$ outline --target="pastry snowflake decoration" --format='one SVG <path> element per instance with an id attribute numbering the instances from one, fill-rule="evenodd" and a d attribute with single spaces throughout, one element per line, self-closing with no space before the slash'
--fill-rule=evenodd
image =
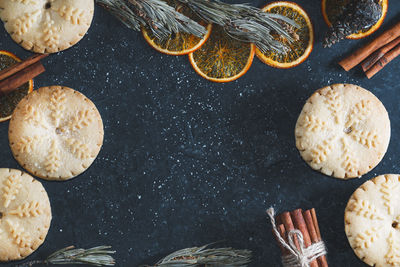
<path id="1" fill-rule="evenodd" d="M 390 122 L 386 109 L 382 104 L 372 93 L 358 86 L 347 84 L 337 84 L 320 89 L 314 93 L 307 101 L 298 119 L 295 132 L 296 138 L 296 145 L 305 161 L 314 169 L 318 170 L 325 174 L 339 178 L 351 178 L 358 177 L 366 173 L 376 166 L 382 159 L 387 149 L 390 137 Z"/>
<path id="2" fill-rule="evenodd" d="M 7 31 L 16 42 L 26 49 L 39 53 L 54 53 L 68 48 L 80 41 L 89 28 L 93 17 L 94 7 L 94 0 L 0 0 L 0 17 L 4 23 Z"/>
<path id="3" fill-rule="evenodd" d="M 370 266 L 391 267 L 400 266 L 400 208 L 399 204 L 400 188 L 400 175 L 388 174 L 376 177 L 360 186 L 351 197 L 347 205 L 345 213 L 345 230 L 350 244 L 357 256 Z"/>
<path id="4" fill-rule="evenodd" d="M 29 175 L 20 171 L 11 169 L 0 169 L 0 237 L 2 241 L 0 244 L 0 261 L 15 260 L 21 259 L 29 255 L 39 247 L 43 242 L 50 226 L 51 218 L 51 210 L 49 200 L 46 192 L 41 183 L 34 179 Z"/>
<path id="5" fill-rule="evenodd" d="M 10 145 L 14 156 L 21 165 L 33 174 L 46 179 L 55 180 L 63 180 L 71 178 L 81 173 L 89 167 L 97 156 L 102 145 L 103 139 L 103 126 L 100 114 L 93 103 L 80 93 L 69 88 L 56 86 L 41 88 L 35 91 L 21 101 L 14 112 L 10 125 L 9 133 Z"/>

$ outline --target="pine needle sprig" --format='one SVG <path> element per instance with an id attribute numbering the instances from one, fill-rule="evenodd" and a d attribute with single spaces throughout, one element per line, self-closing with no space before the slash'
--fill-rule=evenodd
<path id="1" fill-rule="evenodd" d="M 83 264 L 95 266 L 115 266 L 115 259 L 110 255 L 116 252 L 109 250 L 111 246 L 100 246 L 92 248 L 87 249 L 83 249 L 79 248 L 77 250 L 74 246 L 70 246 L 59 250 L 55 252 L 49 256 L 44 260 L 38 261 L 31 261 L 17 266 L 20 267 L 30 267 L 37 264 L 51 264 L 55 265 L 64 264 Z"/>
<path id="2" fill-rule="evenodd" d="M 97 0 L 97 3 L 107 9 L 115 16 L 124 23 L 127 27 L 138 31 L 143 26 L 148 27 L 158 39 L 163 39 L 167 38 L 173 33 L 184 32 L 192 34 L 198 37 L 203 37 L 206 33 L 205 27 L 177 11 L 171 6 L 164 1 L 160 0 Z"/>
<path id="3" fill-rule="evenodd" d="M 253 43 L 263 52 L 273 50 L 278 53 L 285 53 L 289 48 L 280 40 L 284 39 L 289 43 L 295 41 L 287 29 L 284 24 L 297 28 L 300 26 L 292 20 L 282 15 L 263 12 L 261 9 L 245 4 L 231 4 L 222 2 L 219 0 L 174 0 L 188 7 L 203 20 L 208 23 L 218 24 L 224 28 L 228 35 L 238 40 Z M 143 26 L 150 28 L 153 33 L 157 38 L 162 39 L 169 38 L 172 33 L 186 32 L 201 38 L 206 32 L 205 28 L 193 20 L 177 11 L 165 1 L 161 0 L 97 0 L 97 3 L 106 8 L 127 26 L 135 30 L 139 30 Z M 277 35 L 284 38 L 273 38 Z"/>
<path id="4" fill-rule="evenodd" d="M 283 43 L 275 39 L 272 35 L 273 33 L 283 37 L 290 43 L 294 41 L 293 37 L 282 25 L 279 20 L 299 29 L 299 25 L 292 20 L 282 15 L 263 12 L 261 9 L 244 4 L 230 4 L 215 0 L 211 1 L 205 0 L 178 0 L 188 5 L 193 10 L 204 20 L 210 23 L 214 23 L 224 27 L 225 31 L 232 37 L 241 41 L 253 43 L 264 53 L 272 49 L 279 53 L 286 53 L 287 47 Z"/>
<path id="5" fill-rule="evenodd" d="M 187 248 L 183 249 L 172 253 L 162 259 L 152 267 L 167 267 L 171 266 L 176 267 L 184 267 L 207 266 L 221 266 L 244 267 L 251 262 L 251 251 L 247 250 L 238 250 L 231 248 L 206 248 L 210 245 L 204 245 L 206 246 Z"/>

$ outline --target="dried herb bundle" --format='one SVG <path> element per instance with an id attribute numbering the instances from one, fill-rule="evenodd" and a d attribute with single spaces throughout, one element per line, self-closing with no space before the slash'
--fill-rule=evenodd
<path id="1" fill-rule="evenodd" d="M 114 254 L 116 251 L 110 251 L 111 246 L 100 246 L 88 249 L 76 249 L 72 246 L 62 249 L 57 251 L 50 255 L 47 259 L 43 260 L 35 261 L 28 262 L 20 265 L 17 267 L 29 267 L 38 264 L 51 264 L 55 265 L 62 264 L 83 264 L 97 266 L 115 266 L 115 261 L 110 254 Z"/>
<path id="2" fill-rule="evenodd" d="M 273 38 L 272 32 L 281 36 L 290 42 L 294 41 L 291 35 L 284 26 L 286 23 L 295 27 L 299 27 L 295 22 L 282 15 L 266 13 L 259 9 L 254 7 L 242 4 L 230 4 L 224 3 L 218 0 L 211 1 L 205 0 L 178 0 L 181 2 L 186 4 L 198 14 L 203 20 L 223 26 L 225 30 L 230 36 L 239 40 L 254 43 L 261 51 L 265 52 L 271 49 L 281 53 L 285 52 L 285 45 Z M 279 23 L 279 20 L 285 22 L 285 23 Z"/>
<path id="3" fill-rule="evenodd" d="M 168 38 L 171 33 L 183 32 L 187 32 L 199 37 L 201 37 L 206 33 L 206 29 L 195 21 L 176 11 L 173 7 L 168 5 L 165 1 L 157 0 L 97 0 L 98 4 L 104 7 L 108 10 L 129 28 L 139 31 L 141 26 L 145 26 L 151 29 L 151 30 L 156 37 L 161 39 Z"/>
<path id="4" fill-rule="evenodd" d="M 204 245 L 206 246 L 198 247 L 188 248 L 177 251 L 169 255 L 157 262 L 154 266 L 167 267 L 167 266 L 180 267 L 210 266 L 222 266 L 243 267 L 250 263 L 251 259 L 251 251 L 247 250 L 236 250 L 232 248 L 213 248 L 207 249 L 208 245 Z"/>
<path id="5" fill-rule="evenodd" d="M 328 31 L 324 39 L 324 47 L 329 47 L 347 36 L 360 31 L 369 29 L 372 26 L 381 18 L 382 14 L 382 7 L 380 4 L 380 0 L 351 0 L 348 4 L 343 7 L 340 15 L 337 20 L 333 24 Z"/>
<path id="6" fill-rule="evenodd" d="M 294 41 L 291 35 L 283 24 L 288 24 L 295 27 L 299 27 L 295 22 L 282 15 L 266 13 L 259 9 L 245 4 L 230 4 L 224 3 L 218 0 L 174 0 L 180 3 L 187 6 L 197 14 L 203 20 L 208 23 L 213 23 L 222 26 L 229 35 L 239 40 L 254 43 L 261 51 L 265 52 L 271 50 L 280 53 L 284 53 L 287 49 L 284 43 L 273 37 L 273 34 L 278 35 L 286 40 L 290 43 Z M 170 6 L 163 0 L 97 0 L 97 3 L 106 8 L 127 26 L 138 31 L 141 26 L 149 27 L 158 38 L 167 38 L 170 34 L 180 32 L 186 32 L 201 38 L 205 33 L 205 28 L 196 22 L 180 13 Z"/>

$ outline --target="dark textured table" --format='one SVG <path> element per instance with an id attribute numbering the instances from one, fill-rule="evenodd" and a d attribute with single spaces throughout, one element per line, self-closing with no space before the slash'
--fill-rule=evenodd
<path id="1" fill-rule="evenodd" d="M 50 85 L 65 85 L 81 91 L 96 104 L 103 118 L 105 129 L 104 146 L 91 168 L 75 179 L 65 182 L 49 182 L 41 180 L 48 192 L 52 205 L 53 219 L 46 241 L 29 259 L 40 259 L 57 249 L 73 244 L 82 247 L 110 244 L 116 251 L 117 266 L 134 266 L 153 263 L 163 256 L 177 249 L 223 240 L 220 246 L 251 249 L 254 253 L 252 266 L 280 266 L 280 251 L 275 243 L 265 211 L 273 204 L 278 212 L 299 207 L 315 207 L 318 212 L 322 234 L 328 246 L 330 266 L 365 266 L 356 257 L 349 246 L 344 232 L 343 213 L 348 198 L 359 185 L 378 174 L 400 173 L 398 154 L 400 147 L 400 105 L 399 60 L 394 61 L 373 79 L 369 81 L 359 69 L 346 73 L 336 64 L 343 56 L 370 39 L 358 41 L 344 41 L 330 49 L 322 49 L 321 42 L 322 34 L 327 28 L 322 18 L 319 0 L 297 0 L 308 12 L 315 26 L 316 40 L 314 51 L 305 63 L 288 71 L 270 68 L 256 59 L 248 73 L 237 81 L 226 84 L 216 84 L 203 79 L 193 71 L 186 56 L 178 57 L 164 55 L 156 52 L 146 44 L 141 35 L 128 29 L 101 8 L 96 7 L 94 22 L 85 38 L 73 48 L 48 58 L 44 62 L 47 72 L 35 80 L 35 88 Z M 357 84 L 372 91 L 385 105 L 391 118 L 392 136 L 387 154 L 377 168 L 360 179 L 342 181 L 328 177 L 314 171 L 304 163 L 295 147 L 294 134 L 295 123 L 305 101 L 315 90 L 329 84 L 343 82 Z M 1 167 L 22 169 L 12 157 L 7 138 L 8 123 L 0 123 L 0 153 Z M 25 59 L 29 54 L 13 42 L 1 26 L 0 33 L 0 49 L 10 50 Z M 391 25 L 400 14 L 400 0 L 390 0 L 388 16 L 379 32 Z M 254 0 L 253 5 L 262 6 L 266 1 Z M 2 266 L 15 266 L 11 263 Z"/>

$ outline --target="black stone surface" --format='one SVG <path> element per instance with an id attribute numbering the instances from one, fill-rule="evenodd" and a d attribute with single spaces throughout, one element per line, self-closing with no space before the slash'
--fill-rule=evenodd
<path id="1" fill-rule="evenodd" d="M 134 266 L 153 263 L 163 256 L 177 249 L 223 240 L 220 246 L 251 249 L 254 253 L 252 266 L 280 266 L 280 252 L 275 242 L 265 212 L 272 204 L 278 211 L 313 207 L 317 209 L 323 235 L 328 246 L 330 266 L 365 266 L 356 257 L 349 246 L 344 232 L 343 213 L 348 198 L 359 185 L 378 174 L 400 173 L 398 157 L 400 132 L 400 105 L 399 60 L 394 61 L 373 79 L 369 81 L 358 68 L 346 74 L 336 63 L 341 57 L 372 38 L 356 41 L 344 41 L 330 49 L 322 49 L 321 40 L 326 27 L 320 11 L 320 1 L 297 0 L 310 15 L 315 26 L 316 40 L 314 51 L 306 62 L 290 70 L 273 69 L 255 59 L 250 71 L 237 81 L 226 84 L 211 83 L 203 79 L 193 71 L 186 56 L 179 57 L 167 56 L 156 52 L 146 44 L 141 35 L 126 28 L 101 8 L 96 7 L 93 25 L 84 39 L 73 48 L 48 58 L 44 62 L 47 72 L 35 80 L 35 86 L 62 85 L 71 87 L 82 92 L 96 104 L 104 120 L 105 130 L 104 145 L 97 159 L 89 170 L 77 178 L 67 182 L 49 182 L 41 180 L 48 192 L 52 205 L 53 221 L 45 243 L 28 260 L 41 259 L 55 250 L 72 244 L 81 247 L 109 244 L 116 250 L 117 266 Z M 315 90 L 329 84 L 343 82 L 357 84 L 372 91 L 385 105 L 391 118 L 392 136 L 388 152 L 379 166 L 360 179 L 341 181 L 316 173 L 304 163 L 295 147 L 294 136 L 295 123 L 305 101 Z M 1 167 L 22 169 L 12 157 L 7 138 L 8 123 L 0 123 L 0 153 Z M 1 26 L 0 33 L 0 49 L 10 50 L 24 59 L 30 54 L 15 44 Z M 387 18 L 379 33 L 390 26 L 400 14 L 400 1 L 391 0 Z M 257 6 L 265 5 L 263 0 L 248 1 Z M 14 262 L 2 266 L 15 266 Z"/>

